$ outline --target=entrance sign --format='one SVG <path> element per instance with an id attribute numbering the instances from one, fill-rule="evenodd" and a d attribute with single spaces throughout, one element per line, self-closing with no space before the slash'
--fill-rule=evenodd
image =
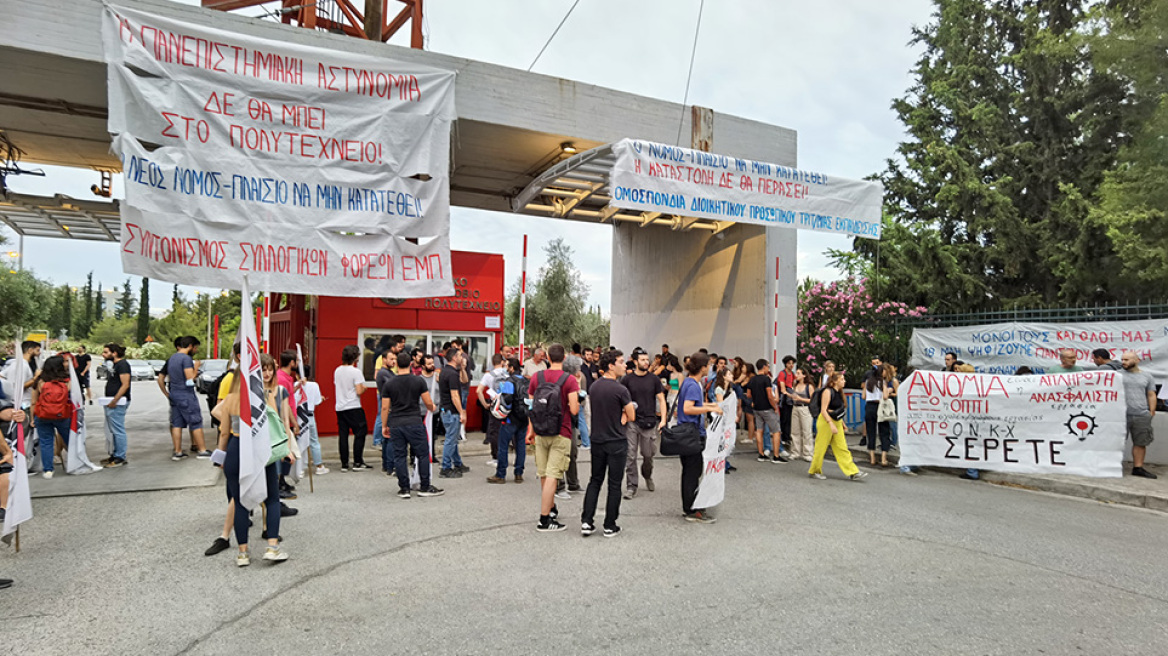
<path id="1" fill-rule="evenodd" d="M 879 183 L 836 178 L 819 173 L 650 142 L 626 139 L 613 144 L 613 152 L 616 157 L 611 176 L 611 205 L 621 208 L 760 225 L 803 229 L 875 239 L 880 239 L 883 189 Z"/>
<path id="2" fill-rule="evenodd" d="M 433 297 L 453 294 L 449 247 L 449 141 L 454 112 L 454 73 L 405 62 L 266 39 L 192 24 L 107 2 L 102 22 L 109 93 L 109 128 L 125 174 L 126 197 L 122 204 L 122 260 L 127 272 L 178 283 L 238 289 L 245 273 L 254 287 L 272 291 L 353 296 Z"/>
<path id="3" fill-rule="evenodd" d="M 1028 366 L 1035 373 L 1044 373 L 1059 365 L 1059 351 L 1064 348 L 1074 349 L 1080 366 L 1088 369 L 1095 368 L 1090 359 L 1092 351 L 1099 348 L 1108 349 L 1112 360 L 1119 360 L 1124 351 L 1130 350 L 1141 356 L 1140 369 L 1150 374 L 1157 380 L 1168 378 L 1168 319 L 1151 320 L 1055 324 L 1045 323 L 1003 323 L 977 326 L 931 329 L 914 329 L 911 341 L 911 355 L 909 366 L 916 369 L 943 369 L 945 353 L 954 353 L 957 359 L 972 365 L 981 373 L 1013 374 L 1019 366 Z"/>
<path id="4" fill-rule="evenodd" d="M 1018 473 L 1053 473 L 1100 477 L 1120 477 L 1127 419 L 1121 372 L 1101 371 L 1016 377 L 917 370 L 901 384 L 898 399 L 900 464 L 969 468 Z"/>
<path id="5" fill-rule="evenodd" d="M 694 504 L 694 508 L 708 508 L 719 504 L 724 500 L 725 484 L 725 463 L 733 449 L 736 435 L 737 396 L 730 392 L 720 404 L 722 415 L 712 414 L 706 433 L 706 444 L 702 453 L 703 461 L 703 472 Z"/>

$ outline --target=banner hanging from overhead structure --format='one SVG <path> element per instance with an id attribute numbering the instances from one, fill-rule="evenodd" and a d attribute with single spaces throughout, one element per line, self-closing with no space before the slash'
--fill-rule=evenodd
<path id="1" fill-rule="evenodd" d="M 126 195 L 122 205 L 122 258 L 125 271 L 171 282 L 237 289 L 246 273 L 253 287 L 268 291 L 372 297 L 428 297 L 452 295 L 449 242 L 449 140 L 454 111 L 454 73 L 390 59 L 272 40 L 196 25 L 107 2 L 102 23 L 110 101 L 108 127 L 125 173 Z"/>
<path id="2" fill-rule="evenodd" d="M 611 176 L 611 205 L 621 208 L 725 221 L 810 230 L 874 239 L 880 239 L 883 195 L 880 183 L 837 178 L 820 173 L 651 142 L 626 139 L 612 145 L 616 157 Z"/>
<path id="3" fill-rule="evenodd" d="M 900 464 L 969 468 L 1018 473 L 1050 473 L 1100 477 L 1120 477 L 1126 428 L 1126 407 L 1121 373 L 1113 370 L 1034 376 L 1009 376 L 915 370 L 899 387 L 898 402 Z"/>

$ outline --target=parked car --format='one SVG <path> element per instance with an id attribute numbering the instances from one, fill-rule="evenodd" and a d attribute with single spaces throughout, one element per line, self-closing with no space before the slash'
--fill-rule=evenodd
<path id="1" fill-rule="evenodd" d="M 146 360 L 127 360 L 131 369 L 131 380 L 151 380 L 155 378 L 154 368 Z"/>
<path id="2" fill-rule="evenodd" d="M 205 395 L 211 393 L 211 388 L 215 383 L 227 370 L 229 361 L 224 359 L 203 360 L 198 371 L 195 380 L 195 386 L 197 391 L 201 394 Z"/>
<path id="3" fill-rule="evenodd" d="M 162 371 L 166 364 L 166 360 L 147 360 L 154 370 L 155 376 L 159 375 Z"/>
<path id="4" fill-rule="evenodd" d="M 105 379 L 112 370 L 112 362 L 104 360 L 95 368 L 95 375 L 97 379 Z"/>

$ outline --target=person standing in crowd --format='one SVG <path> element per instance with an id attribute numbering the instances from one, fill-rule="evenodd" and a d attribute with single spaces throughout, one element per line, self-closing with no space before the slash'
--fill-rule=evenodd
<path id="1" fill-rule="evenodd" d="M 338 430 L 338 443 L 342 473 L 363 471 L 372 468 L 364 462 L 363 451 L 368 430 L 367 420 L 361 405 L 361 395 L 366 391 L 365 378 L 356 365 L 362 351 L 355 345 L 347 345 L 342 350 L 342 364 L 334 371 L 335 402 Z M 348 438 L 351 432 L 353 436 L 352 466 L 350 469 L 350 455 Z"/>
<path id="2" fill-rule="evenodd" d="M 199 340 L 192 336 L 185 336 L 178 339 L 177 350 L 168 360 L 162 372 L 157 377 L 158 386 L 168 398 L 170 407 L 170 430 L 173 446 L 172 461 L 179 461 L 188 457 L 182 447 L 182 433 L 184 428 L 188 429 L 191 435 L 192 449 L 200 460 L 210 458 L 211 452 L 205 449 L 202 411 L 195 389 L 196 370 L 193 358 L 200 344 Z"/>
<path id="3" fill-rule="evenodd" d="M 584 395 L 581 401 L 581 412 L 575 423 L 575 427 L 578 432 L 580 442 L 579 448 L 586 450 L 591 449 L 590 428 L 588 418 L 590 405 L 585 400 L 594 377 L 590 375 L 589 363 L 579 343 L 573 343 L 572 348 L 572 358 L 578 362 L 577 380 Z"/>
<path id="4" fill-rule="evenodd" d="M 813 422 L 809 407 L 815 389 L 810 382 L 810 375 L 805 368 L 795 369 L 794 383 L 789 390 L 792 402 L 791 425 L 792 442 L 790 454 L 792 458 L 799 458 L 807 462 L 811 462 L 814 451 Z"/>
<path id="5" fill-rule="evenodd" d="M 92 358 L 84 345 L 77 346 L 77 352 L 73 359 L 77 375 L 79 385 L 83 394 L 91 406 L 93 402 L 93 396 L 90 381 L 90 371 L 92 362 Z"/>
<path id="6" fill-rule="evenodd" d="M 427 385 L 432 399 L 440 400 L 438 381 L 439 373 L 437 368 L 435 355 L 427 354 L 423 354 L 421 361 L 422 369 L 419 375 Z M 440 412 L 431 413 L 431 435 L 438 435 L 443 433 L 443 429 L 441 425 Z"/>
<path id="7" fill-rule="evenodd" d="M 546 360 L 546 353 L 545 349 L 541 347 L 537 347 L 532 353 L 532 357 L 525 362 L 522 371 L 524 377 L 530 380 L 539 371 L 547 370 L 548 366 Z"/>
<path id="8" fill-rule="evenodd" d="M 652 477 L 654 457 L 660 429 L 664 427 L 668 412 L 665 397 L 665 389 L 660 378 L 649 371 L 649 355 L 643 351 L 635 354 L 633 372 L 626 375 L 621 379 L 622 384 L 628 389 L 635 408 L 635 418 L 624 426 L 627 439 L 626 487 L 625 498 L 632 499 L 636 495 L 639 486 L 637 462 L 638 451 L 642 461 L 640 469 L 647 490 L 654 492 L 655 488 Z"/>
<path id="9" fill-rule="evenodd" d="M 868 473 L 859 471 L 853 460 L 847 444 L 843 419 L 846 413 L 846 403 L 842 393 L 845 383 L 844 374 L 836 372 L 832 374 L 827 386 L 821 391 L 818 405 L 819 411 L 814 453 L 808 473 L 810 477 L 819 480 L 827 479 L 822 472 L 823 463 L 829 445 L 842 472 L 852 480 L 859 480 L 866 477 Z"/>
<path id="10" fill-rule="evenodd" d="M 747 383 L 747 391 L 752 401 L 755 419 L 755 440 L 758 452 L 758 460 L 764 462 L 785 463 L 789 460 L 780 452 L 781 445 L 772 443 L 773 451 L 766 448 L 762 431 L 764 424 L 770 431 L 773 442 L 779 442 L 781 431 L 775 390 L 769 375 L 769 362 L 763 358 L 756 361 L 757 374 Z"/>
<path id="11" fill-rule="evenodd" d="M 895 418 L 882 421 L 878 420 L 878 432 L 881 437 L 881 467 L 889 467 L 887 457 L 889 449 L 896 444 L 895 428 L 894 424 Z M 884 363 L 881 368 L 881 375 L 883 386 L 883 400 L 891 400 L 895 405 L 899 389 L 899 381 L 897 377 L 897 370 L 895 366 L 889 363 Z M 889 436 L 887 442 L 883 438 L 885 433 Z"/>
<path id="12" fill-rule="evenodd" d="M 498 484 L 505 483 L 509 449 L 513 444 L 515 450 L 514 479 L 515 483 L 522 483 L 525 468 L 527 421 L 526 393 L 529 383 L 521 374 L 522 366 L 517 358 L 512 357 L 507 360 L 508 376 L 498 383 L 498 393 L 511 395 L 511 411 L 507 418 L 503 420 L 500 426 L 496 467 L 495 475 L 487 478 L 489 483 Z"/>
<path id="13" fill-rule="evenodd" d="M 218 448 L 226 453 L 223 467 L 229 495 L 232 503 L 231 512 L 238 549 L 236 563 L 238 567 L 250 566 L 249 539 L 249 529 L 251 522 L 248 512 L 232 512 L 241 507 L 240 496 L 240 394 L 239 390 L 243 376 L 236 374 L 232 378 L 230 391 L 220 407 L 220 431 Z M 265 466 L 265 475 L 267 494 L 264 504 L 267 509 L 264 536 L 268 544 L 262 559 L 275 563 L 286 561 L 289 555 L 280 546 L 280 520 L 283 513 L 280 509 L 277 462 Z M 288 415 L 287 404 L 283 399 L 284 390 L 275 382 L 276 366 L 275 360 L 267 354 L 261 354 L 260 359 L 267 405 L 279 409 L 282 420 L 286 420 Z M 294 460 L 297 454 L 290 451 L 289 459 Z M 211 549 L 217 548 L 221 537 Z"/>
<path id="14" fill-rule="evenodd" d="M 678 412 L 678 423 L 692 423 L 697 427 L 704 443 L 705 431 L 705 415 L 710 413 L 723 414 L 719 404 L 705 402 L 702 390 L 702 381 L 708 372 L 709 356 L 699 351 L 690 356 L 686 364 L 687 377 L 680 384 L 677 402 Z M 678 456 L 681 463 L 681 494 L 684 517 L 687 521 L 702 523 L 712 523 L 717 520 L 710 515 L 706 509 L 695 509 L 693 505 L 695 501 L 703 467 L 703 457 L 700 452 L 696 454 Z"/>
<path id="15" fill-rule="evenodd" d="M 1098 369 L 1109 369 L 1115 371 L 1122 371 L 1123 367 L 1121 361 L 1111 359 L 1111 352 L 1103 348 L 1099 348 L 1092 351 L 1092 361 Z"/>
<path id="16" fill-rule="evenodd" d="M 668 344 L 662 344 L 661 353 L 657 356 L 659 359 L 653 373 L 662 379 L 664 385 L 668 386 L 674 373 L 678 373 L 682 371 L 682 366 L 676 355 L 671 352 Z"/>
<path id="17" fill-rule="evenodd" d="M 462 427 L 466 420 L 466 413 L 461 390 L 461 374 L 465 371 L 462 352 L 453 346 L 445 352 L 446 363 L 439 377 L 440 413 L 445 432 L 440 478 L 458 478 L 471 469 L 464 465 L 458 450 Z"/>
<path id="18" fill-rule="evenodd" d="M 394 470 L 397 476 L 399 488 L 398 498 L 411 499 L 409 478 L 408 453 L 411 449 L 417 457 L 417 469 L 420 482 L 418 497 L 440 496 L 445 492 L 431 484 L 431 469 L 422 405 L 433 413 L 435 406 L 426 383 L 421 377 L 409 373 L 412 358 L 406 353 L 398 353 L 396 357 L 397 370 L 396 375 L 388 379 L 382 388 L 382 405 L 381 410 L 384 438 L 392 443 L 392 452 L 394 456 Z"/>
<path id="19" fill-rule="evenodd" d="M 4 522 L 8 505 L 10 476 L 14 466 L 14 451 L 17 439 L 17 435 L 14 424 L 24 424 L 27 430 L 27 415 L 23 410 L 14 407 L 14 401 L 8 398 L 0 399 L 0 527 Z"/>
<path id="20" fill-rule="evenodd" d="M 12 388 L 12 381 L 16 381 L 15 367 L 20 366 L 26 367 L 23 377 L 25 391 L 33 388 L 37 382 L 40 374 L 36 366 L 36 358 L 41 354 L 41 346 L 38 342 L 27 340 L 21 343 L 22 358 L 11 358 L 4 366 L 3 371 L 0 375 L 0 379 L 3 383 L 2 388 L 6 398 L 15 398 L 16 390 Z"/>
<path id="21" fill-rule="evenodd" d="M 493 354 L 491 359 L 492 369 L 480 378 L 480 383 L 476 390 L 477 398 L 481 407 L 486 410 L 486 438 L 491 450 L 491 458 L 486 465 L 493 466 L 497 465 L 499 435 L 502 421 L 491 414 L 490 409 L 493 400 L 498 393 L 498 387 L 509 375 L 502 354 Z"/>
<path id="22" fill-rule="evenodd" d="M 890 427 L 887 422 L 878 422 L 878 409 L 882 400 L 886 398 L 886 384 L 883 366 L 872 369 L 868 374 L 864 382 L 865 398 L 866 402 L 864 415 L 866 429 L 869 464 L 876 465 L 877 436 L 879 437 L 881 456 L 881 467 L 887 467 L 887 453 L 891 446 Z"/>
<path id="23" fill-rule="evenodd" d="M 537 474 L 541 482 L 541 495 L 540 518 L 536 531 L 545 532 L 562 531 L 567 527 L 557 521 L 558 511 L 555 505 L 555 494 L 558 482 L 564 475 L 570 461 L 572 446 L 572 418 L 579 413 L 579 387 L 575 377 L 564 371 L 565 348 L 560 344 L 554 343 L 548 349 L 549 369 L 535 373 L 529 384 L 527 396 L 533 400 L 526 440 L 535 446 Z"/>
<path id="24" fill-rule="evenodd" d="M 60 355 L 47 358 L 39 374 L 39 378 L 35 386 L 36 398 L 33 408 L 42 464 L 43 479 L 52 479 L 54 472 L 54 450 L 55 438 L 59 437 L 67 447 L 69 438 L 73 408 L 70 398 L 70 377 L 66 367 L 69 366 Z"/>
<path id="25" fill-rule="evenodd" d="M 382 410 L 384 400 L 382 392 L 383 387 L 394 375 L 394 368 L 396 364 L 396 354 L 392 353 L 392 346 L 384 356 L 378 359 L 374 377 L 376 398 L 376 415 L 373 433 L 373 446 L 381 450 L 382 471 L 388 475 L 393 475 L 394 460 L 393 447 L 384 437 Z"/>
<path id="26" fill-rule="evenodd" d="M 740 412 L 745 421 L 745 427 L 747 434 L 747 441 L 753 443 L 755 430 L 755 421 L 752 398 L 747 393 L 746 387 L 755 374 L 755 370 L 754 365 L 743 361 L 740 367 L 739 372 L 735 382 L 739 392 L 739 402 Z"/>
<path id="27" fill-rule="evenodd" d="M 1140 370 L 1139 366 L 1140 358 L 1134 351 L 1125 351 L 1121 357 L 1123 372 L 1122 379 L 1127 407 L 1126 418 L 1127 432 L 1132 442 L 1133 467 L 1130 475 L 1156 480 L 1157 476 L 1144 468 L 1147 447 L 1153 442 L 1152 420 L 1156 411 L 1157 400 L 1155 383 L 1151 375 Z"/>
<path id="28" fill-rule="evenodd" d="M 1083 368 L 1077 364 L 1077 356 L 1074 349 L 1064 348 L 1059 350 L 1059 356 L 1060 364 L 1051 368 L 1048 373 L 1052 373 L 1056 374 L 1063 373 L 1071 373 L 1082 372 Z"/>
<path id="29" fill-rule="evenodd" d="M 292 349 L 287 349 L 280 353 L 279 360 L 280 367 L 276 373 L 276 383 L 285 392 L 288 408 L 289 422 L 287 426 L 293 435 L 299 435 L 300 430 L 298 414 L 296 408 L 296 379 L 299 362 L 296 350 Z M 294 486 L 287 482 L 286 477 L 291 470 L 287 463 L 282 463 L 279 470 L 279 481 L 280 499 L 297 499 Z"/>
<path id="30" fill-rule="evenodd" d="M 727 366 L 727 359 L 723 357 L 718 358 L 719 368 L 711 385 L 711 390 L 713 393 L 713 398 L 708 400 L 715 403 L 720 404 L 724 401 L 727 393 L 730 393 L 732 386 L 731 379 L 731 374 Z M 738 470 L 732 465 L 728 455 L 724 462 L 726 474 Z"/>
<path id="31" fill-rule="evenodd" d="M 592 437 L 595 447 L 592 451 L 590 480 L 586 491 L 581 520 L 581 533 L 586 537 L 595 531 L 594 518 L 601 488 L 607 474 L 608 484 L 603 531 L 604 537 L 616 537 L 622 530 L 616 523 L 620 511 L 622 473 L 625 469 L 628 446 L 625 427 L 634 423 L 636 410 L 627 387 L 618 382 L 626 373 L 623 354 L 619 349 L 602 353 L 599 363 L 600 378 L 596 380 L 588 395 L 588 404 L 592 406 L 596 430 Z"/>
<path id="32" fill-rule="evenodd" d="M 586 403 L 587 392 L 583 388 L 583 378 L 580 372 L 582 361 L 580 357 L 573 355 L 566 355 L 563 365 L 563 371 L 575 379 L 578 389 L 577 396 L 580 412 L 571 418 L 570 425 L 572 433 L 569 463 L 562 480 L 557 487 L 556 498 L 567 500 L 571 498 L 569 493 L 581 491 L 578 474 L 578 462 L 579 440 L 578 424 L 583 414 L 583 408 Z"/>
<path id="33" fill-rule="evenodd" d="M 943 371 L 948 372 L 954 372 L 958 362 L 957 358 L 955 353 L 950 352 L 944 354 L 944 366 Z"/>
<path id="34" fill-rule="evenodd" d="M 836 364 L 830 360 L 824 362 L 822 375 L 819 384 L 819 388 L 823 388 L 826 387 L 831 375 L 836 372 Z"/>
<path id="35" fill-rule="evenodd" d="M 976 373 L 975 369 L 973 365 L 967 364 L 959 360 L 955 360 L 954 365 L 954 373 Z M 980 479 L 980 470 L 976 468 L 967 468 L 959 477 L 963 479 L 976 481 Z"/>
<path id="36" fill-rule="evenodd" d="M 125 358 L 125 347 L 115 343 L 109 343 L 104 346 L 102 354 L 103 360 L 112 361 L 112 367 L 106 379 L 105 396 L 108 400 L 104 408 L 105 423 L 113 449 L 108 458 L 101 461 L 101 464 L 108 468 L 115 468 L 127 464 L 127 448 L 128 442 L 125 427 L 125 418 L 131 398 L 131 368 Z"/>
<path id="37" fill-rule="evenodd" d="M 778 390 L 779 411 L 781 435 L 781 454 L 785 448 L 788 458 L 792 441 L 791 430 L 793 403 L 791 391 L 795 384 L 795 375 L 796 357 L 787 355 L 782 358 L 783 369 L 775 376 L 774 383 Z"/>
<path id="38" fill-rule="evenodd" d="M 322 404 L 324 400 L 321 393 L 319 384 L 311 380 L 312 372 L 310 367 L 305 365 L 303 378 L 299 376 L 299 371 L 294 372 L 307 406 L 306 414 L 303 420 L 306 424 L 309 438 L 309 452 L 312 459 L 310 466 L 315 466 L 315 475 L 324 475 L 330 472 L 323 462 L 317 424 L 315 420 L 315 408 Z"/>

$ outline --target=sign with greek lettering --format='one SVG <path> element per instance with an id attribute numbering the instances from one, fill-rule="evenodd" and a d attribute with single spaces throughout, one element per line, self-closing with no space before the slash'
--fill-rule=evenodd
<path id="1" fill-rule="evenodd" d="M 880 239 L 883 195 L 883 187 L 879 183 L 838 178 L 819 173 L 650 142 L 626 139 L 614 144 L 615 163 L 611 175 L 611 206 L 674 215 L 816 231 L 875 239 Z"/>
<path id="2" fill-rule="evenodd" d="M 454 73 L 390 59 L 277 41 L 191 24 L 107 2 L 103 25 L 109 98 L 108 128 L 125 173 L 126 193 L 122 206 L 122 261 L 127 272 L 177 283 L 238 289 L 245 273 L 253 287 L 269 291 L 350 296 L 416 298 L 453 294 L 449 244 L 449 139 L 454 114 Z"/>
<path id="3" fill-rule="evenodd" d="M 1124 351 L 1133 351 L 1141 358 L 1140 369 L 1150 374 L 1157 380 L 1168 378 L 1168 319 L 1151 320 L 1055 324 L 1045 323 L 1004 323 L 964 327 L 929 329 L 914 329 L 911 341 L 911 354 L 909 366 L 915 369 L 943 369 L 945 354 L 952 353 L 957 360 L 974 366 L 979 373 L 1013 374 L 1020 366 L 1027 366 L 1035 373 L 1046 373 L 1060 365 L 1060 351 L 1066 348 L 1074 351 L 1077 365 L 1089 370 L 1095 368 L 1091 358 L 1092 351 L 1100 348 L 1108 350 L 1112 360 L 1119 360 Z"/>
<path id="4" fill-rule="evenodd" d="M 1022 473 L 1056 473 L 1098 477 L 1121 477 L 1126 415 L 1122 372 L 1104 371 L 1012 377 L 990 374 L 953 373 L 917 370 L 900 385 L 898 399 L 900 464 L 938 466 Z"/>
<path id="5" fill-rule="evenodd" d="M 703 461 L 703 472 L 694 504 L 694 508 L 708 508 L 719 504 L 724 500 L 725 486 L 725 468 L 726 460 L 733 450 L 737 429 L 735 424 L 738 400 L 736 394 L 728 394 L 720 404 L 722 414 L 711 414 L 706 433 L 706 444 L 702 453 Z"/>

